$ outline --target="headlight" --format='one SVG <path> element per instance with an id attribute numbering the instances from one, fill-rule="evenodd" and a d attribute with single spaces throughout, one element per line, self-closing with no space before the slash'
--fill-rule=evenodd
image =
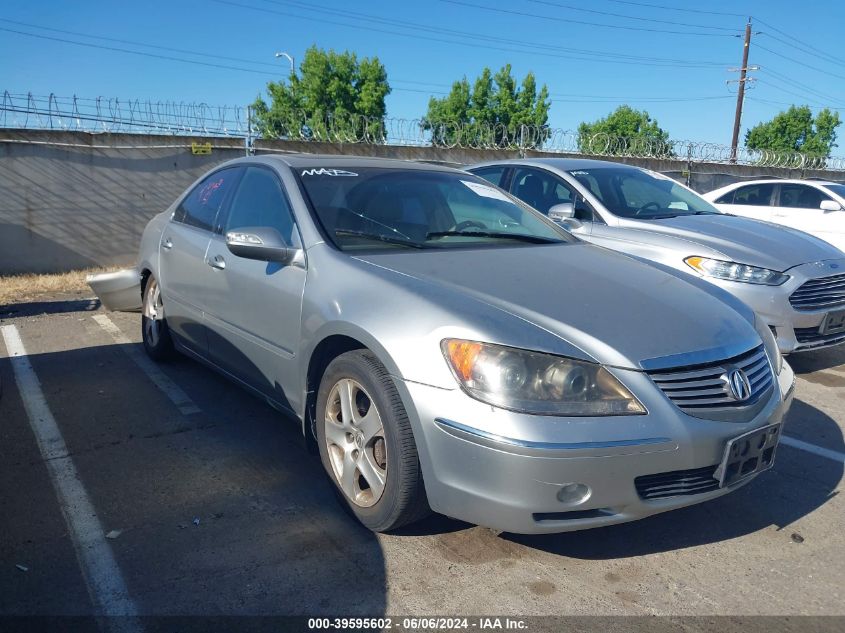
<path id="1" fill-rule="evenodd" d="M 763 342 L 766 352 L 773 367 L 778 376 L 780 374 L 783 366 L 783 356 L 779 350 L 775 335 L 769 327 L 757 317 L 755 320 L 755 327 Z"/>
<path id="2" fill-rule="evenodd" d="M 720 279 L 740 282 L 775 286 L 780 285 L 789 279 L 789 276 L 777 271 L 734 262 L 713 259 L 696 256 L 690 256 L 684 260 L 687 265 L 703 275 Z"/>
<path id="3" fill-rule="evenodd" d="M 442 351 L 455 377 L 468 395 L 483 402 L 506 409 L 541 415 L 594 416 L 644 414 L 646 409 L 613 375 L 600 365 L 557 356 L 496 345 L 463 340 L 447 339 L 441 342 Z"/>

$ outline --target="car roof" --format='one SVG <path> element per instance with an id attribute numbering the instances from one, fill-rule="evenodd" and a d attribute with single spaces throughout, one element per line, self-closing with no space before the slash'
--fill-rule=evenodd
<path id="1" fill-rule="evenodd" d="M 480 167 L 488 165 L 495 165 L 506 164 L 532 166 L 546 166 L 562 170 L 596 169 L 605 168 L 619 168 L 642 169 L 636 166 L 624 163 L 592 159 L 572 158 L 540 157 L 535 158 L 513 159 L 507 159 L 487 161 L 471 166 L 474 167 Z"/>
<path id="2" fill-rule="evenodd" d="M 263 154 L 259 157 L 246 157 L 238 160 L 238 162 L 250 162 L 256 160 L 264 162 L 268 160 L 279 162 L 294 169 L 303 168 L 339 168 L 357 167 L 394 168 L 435 171 L 458 172 L 459 170 L 455 168 L 437 164 L 398 159 L 374 157 L 321 154 L 274 154 Z"/>
<path id="3" fill-rule="evenodd" d="M 743 185 L 756 184 L 811 184 L 824 186 L 840 184 L 832 181 L 809 179 L 783 179 L 772 178 L 768 179 L 759 179 L 737 182 L 725 186 L 728 187 L 734 187 Z"/>

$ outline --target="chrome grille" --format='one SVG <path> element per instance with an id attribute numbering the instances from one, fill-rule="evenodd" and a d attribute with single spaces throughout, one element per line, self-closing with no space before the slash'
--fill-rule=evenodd
<path id="1" fill-rule="evenodd" d="M 710 411 L 724 409 L 734 409 L 751 406 L 769 392 L 773 383 L 773 378 L 770 364 L 764 348 L 760 346 L 737 356 L 721 361 L 672 369 L 646 372 L 673 403 L 686 412 L 700 417 Z M 750 385 L 750 397 L 741 401 L 735 400 L 729 392 L 725 375 L 732 368 L 741 369 L 747 377 Z"/>
<path id="2" fill-rule="evenodd" d="M 681 471 L 675 471 L 642 476 L 635 478 L 635 487 L 641 499 L 650 500 L 679 496 L 698 494 L 715 490 L 719 488 L 719 481 L 713 477 L 718 465 L 701 468 Z"/>
<path id="3" fill-rule="evenodd" d="M 816 310 L 836 306 L 845 305 L 845 274 L 840 274 L 807 281 L 794 292 L 789 299 L 791 305 L 797 310 Z"/>

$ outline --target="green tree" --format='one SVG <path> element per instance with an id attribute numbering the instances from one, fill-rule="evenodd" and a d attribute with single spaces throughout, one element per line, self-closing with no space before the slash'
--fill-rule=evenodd
<path id="1" fill-rule="evenodd" d="M 749 149 L 791 152 L 799 152 L 813 156 L 828 157 L 835 145 L 836 129 L 841 123 L 839 113 L 824 108 L 814 117 L 809 106 L 792 106 L 787 110 L 779 113 L 770 121 L 761 123 L 748 130 L 745 137 L 745 144 Z"/>
<path id="2" fill-rule="evenodd" d="M 364 58 L 359 61 L 355 53 L 327 51 L 312 46 L 306 52 L 297 74 L 291 72 L 286 81 L 269 82 L 266 89 L 270 98 L 269 106 L 260 95 L 252 105 L 253 118 L 260 133 L 268 137 L 304 137 L 319 140 L 382 140 L 384 131 L 384 118 L 386 113 L 385 96 L 391 92 L 386 70 L 377 58 Z"/>
<path id="3" fill-rule="evenodd" d="M 494 75 L 489 68 L 484 68 L 471 87 L 466 77 L 453 83 L 449 94 L 442 98 L 431 97 L 422 125 L 424 130 L 432 130 L 432 144 L 446 146 L 459 144 L 474 147 L 502 147 L 514 145 L 532 148 L 540 147 L 549 136 L 548 115 L 550 104 L 547 86 L 543 85 L 538 91 L 535 75 L 529 72 L 519 85 L 511 73 L 511 67 L 508 63 Z"/>
<path id="4" fill-rule="evenodd" d="M 583 122 L 578 126 L 578 150 L 583 154 L 642 155 L 665 157 L 673 157 L 669 134 L 658 125 L 657 121 L 651 118 L 647 111 L 636 110 L 627 105 L 622 105 L 607 116 L 591 123 Z"/>

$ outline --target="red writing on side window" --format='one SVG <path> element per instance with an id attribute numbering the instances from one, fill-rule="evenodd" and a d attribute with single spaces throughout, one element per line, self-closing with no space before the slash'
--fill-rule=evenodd
<path id="1" fill-rule="evenodd" d="M 218 181 L 208 183 L 201 191 L 199 197 L 199 201 L 201 205 L 206 205 L 211 197 L 217 189 L 221 186 L 223 182 L 223 178 L 220 178 Z"/>

